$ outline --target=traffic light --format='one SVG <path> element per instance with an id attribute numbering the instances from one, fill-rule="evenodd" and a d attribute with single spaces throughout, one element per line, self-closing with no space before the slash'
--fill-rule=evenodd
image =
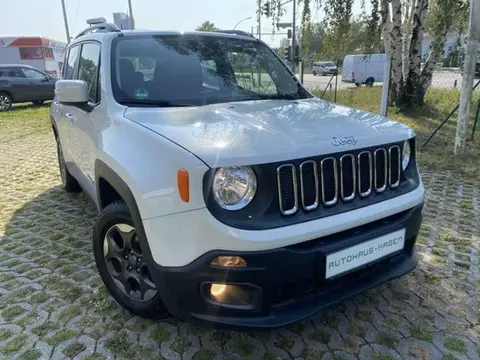
<path id="1" fill-rule="evenodd" d="M 292 53 L 291 51 L 291 47 L 290 45 L 285 48 L 285 52 L 284 56 L 285 60 L 290 61 L 291 61 L 291 57 Z"/>
<path id="2" fill-rule="evenodd" d="M 263 13 L 266 17 L 270 17 L 271 15 L 271 6 L 270 2 L 266 2 L 263 6 Z"/>
<path id="3" fill-rule="evenodd" d="M 300 46 L 298 45 L 296 45 L 294 51 L 294 61 L 297 63 L 301 62 L 300 61 Z"/>
<path id="4" fill-rule="evenodd" d="M 292 38 L 292 29 L 288 29 L 287 32 L 287 38 L 290 39 Z"/>

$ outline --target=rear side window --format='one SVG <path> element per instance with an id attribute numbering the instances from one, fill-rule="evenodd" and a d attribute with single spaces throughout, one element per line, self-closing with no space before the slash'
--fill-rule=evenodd
<path id="1" fill-rule="evenodd" d="M 93 103 L 98 103 L 99 99 L 97 95 L 98 81 L 98 77 L 100 57 L 100 48 L 99 44 L 93 43 L 87 43 L 82 45 L 82 47 L 79 64 L 79 68 L 78 79 L 86 82 L 88 86 L 89 90 L 89 101 Z"/>
<path id="2" fill-rule="evenodd" d="M 80 47 L 77 46 L 70 48 L 67 61 L 65 68 L 65 73 L 64 75 L 65 79 L 69 80 L 74 79 L 76 78 L 75 69 L 77 69 L 78 61 L 78 56 L 79 48 Z"/>
<path id="3" fill-rule="evenodd" d="M 22 77 L 22 76 L 19 71 L 15 68 L 0 68 L 0 78 L 5 77 Z"/>
<path id="4" fill-rule="evenodd" d="M 35 79 L 44 79 L 45 77 L 45 75 L 38 71 L 28 68 L 22 68 L 21 70 L 23 73 L 25 77 Z"/>

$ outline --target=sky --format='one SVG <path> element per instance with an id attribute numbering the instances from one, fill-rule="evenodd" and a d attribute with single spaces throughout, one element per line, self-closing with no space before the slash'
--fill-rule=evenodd
<path id="1" fill-rule="evenodd" d="M 250 32 L 252 26 L 257 27 L 256 12 L 256 6 L 257 0 L 131 0 L 136 29 L 194 30 L 198 25 L 207 20 L 214 22 L 217 27 L 224 29 L 232 29 L 238 21 L 250 17 L 252 18 L 243 22 L 236 28 Z M 8 16 L 4 13 L 0 17 L 0 37 L 15 36 L 42 36 L 61 41 L 66 40 L 61 4 L 61 0 L 14 0 L 14 6 L 9 7 Z M 66 4 L 70 33 L 73 36 L 87 26 L 86 18 L 103 17 L 113 23 L 113 12 L 128 12 L 128 0 L 65 0 Z M 262 39 L 272 46 L 278 46 L 284 35 L 272 36 L 272 23 L 271 18 L 262 17 L 262 32 L 271 35 L 262 35 Z M 281 20 L 291 22 L 292 18 L 291 3 L 286 5 L 287 13 Z M 312 17 L 314 21 L 322 18 L 324 12 L 320 10 L 312 12 Z M 296 18 L 300 21 L 300 13 Z"/>

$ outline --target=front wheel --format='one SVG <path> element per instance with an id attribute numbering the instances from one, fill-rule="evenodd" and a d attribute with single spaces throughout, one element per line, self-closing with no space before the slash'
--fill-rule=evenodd
<path id="1" fill-rule="evenodd" d="M 136 315 L 148 318 L 161 318 L 166 317 L 168 313 L 160 298 L 159 292 L 152 279 L 149 265 L 145 258 L 146 246 L 142 246 L 142 242 L 136 230 L 127 205 L 122 201 L 118 201 L 109 205 L 102 211 L 95 224 L 93 239 L 93 248 L 96 264 L 101 277 L 105 285 L 115 300 L 123 307 Z"/>
<path id="2" fill-rule="evenodd" d="M 40 105 L 44 104 L 44 101 L 42 100 L 35 100 L 37 101 L 33 101 L 31 102 L 35 105 Z"/>
<path id="3" fill-rule="evenodd" d="M 316 76 L 316 72 L 314 70 L 313 72 L 313 76 Z"/>
<path id="4" fill-rule="evenodd" d="M 6 93 L 0 93 L 0 111 L 4 111 L 12 109 L 11 108 L 13 103 L 11 97 Z"/>
<path id="5" fill-rule="evenodd" d="M 374 79 L 372 78 L 368 78 L 365 83 L 366 86 L 369 87 L 373 87 L 374 81 Z"/>

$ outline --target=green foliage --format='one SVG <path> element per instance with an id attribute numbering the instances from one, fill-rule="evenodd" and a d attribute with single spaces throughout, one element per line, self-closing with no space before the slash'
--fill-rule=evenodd
<path id="1" fill-rule="evenodd" d="M 207 20 L 198 26 L 197 26 L 196 30 L 199 31 L 216 31 L 220 30 L 220 29 L 216 27 L 214 23 Z"/>

